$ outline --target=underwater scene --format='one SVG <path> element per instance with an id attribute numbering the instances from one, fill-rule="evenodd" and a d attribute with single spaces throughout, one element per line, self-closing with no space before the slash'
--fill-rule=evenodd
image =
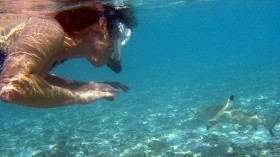
<path id="1" fill-rule="evenodd" d="M 133 30 L 131 40 L 123 49 L 123 71 L 117 75 L 106 66 L 97 69 L 83 59 L 69 60 L 52 71 L 61 76 L 83 81 L 117 81 L 129 86 L 130 90 L 117 95 L 113 101 L 100 100 L 88 105 L 74 105 L 57 108 L 45 109 L 32 108 L 0 102 L 0 157 L 7 157 L 218 157 L 275 157 L 280 156 L 280 29 L 280 0 L 274 0 L 137 0 L 127 1 L 133 5 L 138 19 L 138 26 Z M 2 6 L 9 1 L 0 1 Z"/>

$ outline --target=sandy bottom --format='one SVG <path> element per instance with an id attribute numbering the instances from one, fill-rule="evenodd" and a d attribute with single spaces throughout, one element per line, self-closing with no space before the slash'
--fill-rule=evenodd
<path id="1" fill-rule="evenodd" d="M 84 156 L 110 157 L 119 156 L 128 157 L 161 156 L 166 157 L 179 156 L 261 156 L 268 157 L 280 156 L 280 121 L 274 128 L 275 138 L 271 135 L 265 126 L 259 126 L 257 130 L 248 125 L 240 125 L 228 122 L 218 124 L 206 131 L 207 116 L 200 113 L 201 109 L 210 105 L 223 104 L 231 94 L 235 94 L 238 107 L 245 112 L 258 112 L 260 117 L 268 119 L 274 116 L 279 116 L 280 94 L 273 82 L 268 87 L 266 82 L 257 84 L 253 82 L 246 84 L 247 80 L 244 76 L 244 83 L 238 79 L 240 85 L 236 82 L 224 83 L 223 80 L 210 82 L 193 80 L 175 80 L 168 82 L 163 80 L 141 82 L 131 87 L 131 91 L 119 95 L 114 102 L 100 101 L 94 104 L 86 106 L 76 105 L 62 108 L 42 110 L 2 104 L 0 114 L 0 156 L 40 157 L 53 156 L 61 157 Z M 231 87 L 236 84 L 236 88 Z"/>

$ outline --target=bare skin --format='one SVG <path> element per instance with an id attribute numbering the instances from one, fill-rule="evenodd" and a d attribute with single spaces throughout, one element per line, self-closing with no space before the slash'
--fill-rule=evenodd
<path id="1" fill-rule="evenodd" d="M 0 47 L 7 55 L 1 75 L 0 80 L 1 85 L 0 96 L 3 101 L 10 103 L 14 103 L 26 106 L 40 108 L 58 107 L 73 104 L 87 104 L 95 101 L 99 99 L 105 99 L 112 100 L 116 94 L 120 93 L 120 89 L 127 91 L 128 89 L 124 84 L 108 82 L 102 83 L 91 82 L 87 83 L 61 78 L 49 72 L 55 63 L 60 60 L 84 57 L 95 66 L 101 66 L 107 63 L 112 51 L 112 39 L 108 33 L 107 24 L 107 18 L 101 17 L 98 22 L 91 25 L 82 31 L 78 32 L 73 36 L 69 36 L 55 19 L 51 15 L 39 16 L 12 15 L 0 14 Z"/>

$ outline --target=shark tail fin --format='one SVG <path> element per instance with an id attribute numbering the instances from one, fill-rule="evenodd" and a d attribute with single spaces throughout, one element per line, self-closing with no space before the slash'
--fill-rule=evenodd
<path id="1" fill-rule="evenodd" d="M 217 120 L 213 118 L 214 119 L 210 119 L 208 122 L 207 126 L 207 130 L 208 130 L 214 125 L 218 123 L 218 121 Z"/>
<path id="2" fill-rule="evenodd" d="M 276 118 L 271 122 L 272 123 L 267 124 L 267 129 L 268 127 L 270 133 L 274 138 L 275 136 L 275 135 L 273 131 L 273 129 L 278 122 L 279 122 L 280 118 L 280 117 Z"/>

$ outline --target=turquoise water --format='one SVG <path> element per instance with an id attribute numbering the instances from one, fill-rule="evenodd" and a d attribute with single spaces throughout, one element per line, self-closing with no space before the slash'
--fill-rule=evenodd
<path id="1" fill-rule="evenodd" d="M 280 156 L 280 121 L 273 129 L 275 137 L 271 136 L 266 126 L 260 126 L 256 129 L 249 125 L 240 125 L 231 121 L 220 123 L 207 130 L 206 127 L 210 112 L 200 113 L 204 108 L 214 105 L 224 104 L 230 95 L 235 95 L 234 105 L 244 112 L 251 113 L 258 113 L 258 116 L 269 121 L 280 116 L 280 13 L 280 4 L 279 0 L 211 1 L 147 1 L 134 1 L 136 10 L 139 20 L 139 25 L 133 32 L 132 38 L 128 45 L 124 47 L 123 70 L 121 74 L 115 74 L 106 67 L 94 68 L 84 60 L 80 59 L 67 62 L 53 71 L 59 75 L 83 81 L 118 81 L 130 86 L 130 91 L 118 95 L 112 103 L 102 100 L 87 106 L 75 105 L 62 108 L 48 109 L 35 109 L 1 103 L 0 118 L 0 156 L 30 156 L 34 157 L 49 156 L 82 156 L 113 157 L 122 156 L 126 157 L 147 156 L 179 157 L 186 156 Z"/>

